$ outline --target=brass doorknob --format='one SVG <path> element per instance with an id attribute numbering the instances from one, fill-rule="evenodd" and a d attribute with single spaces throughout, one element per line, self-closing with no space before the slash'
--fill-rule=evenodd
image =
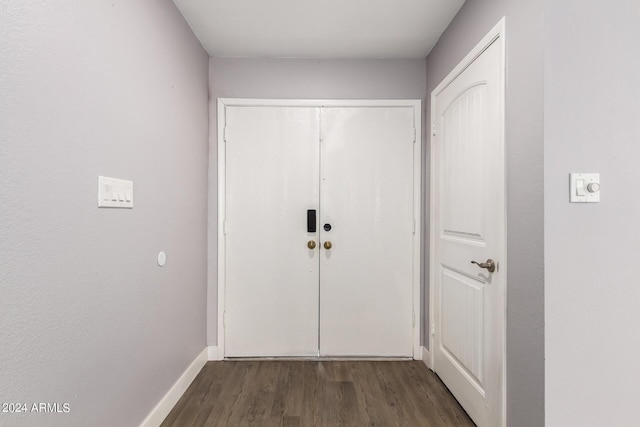
<path id="1" fill-rule="evenodd" d="M 495 271 L 496 265 L 493 259 L 487 259 L 487 261 L 483 263 L 480 263 L 476 261 L 471 261 L 472 264 L 476 264 L 477 265 L 481 268 L 486 269 L 490 272 L 492 273 Z"/>
<path id="2" fill-rule="evenodd" d="M 329 241 L 325 241 L 323 247 L 324 245 L 324 248 L 328 250 L 332 248 L 332 243 Z"/>
<path id="3" fill-rule="evenodd" d="M 310 240 L 309 242 L 308 240 L 307 247 L 312 250 L 316 248 L 316 242 L 312 240 Z"/>

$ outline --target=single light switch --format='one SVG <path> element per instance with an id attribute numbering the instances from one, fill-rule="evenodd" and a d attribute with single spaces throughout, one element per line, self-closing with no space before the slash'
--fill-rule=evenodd
<path id="1" fill-rule="evenodd" d="M 584 180 L 582 179 L 577 179 L 576 182 L 576 195 L 579 196 L 584 196 L 586 195 L 585 188 Z"/>
<path id="2" fill-rule="evenodd" d="M 599 173 L 570 173 L 570 202 L 575 203 L 598 203 L 600 200 L 600 178 Z"/>

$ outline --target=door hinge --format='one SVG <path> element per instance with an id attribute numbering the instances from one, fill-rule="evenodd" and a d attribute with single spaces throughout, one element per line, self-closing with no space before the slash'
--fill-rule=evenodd
<path id="1" fill-rule="evenodd" d="M 416 134 L 416 130 L 414 127 L 413 132 L 413 143 L 417 142 L 416 141 L 417 136 Z"/>
<path id="2" fill-rule="evenodd" d="M 431 323 L 431 335 L 435 335 L 435 323 L 433 320 Z"/>
<path id="3" fill-rule="evenodd" d="M 412 326 L 416 327 L 415 326 L 415 312 L 416 311 L 412 312 Z"/>
<path id="4" fill-rule="evenodd" d="M 436 126 L 434 125 L 432 125 L 432 136 L 436 136 L 437 135 L 436 130 Z"/>
<path id="5" fill-rule="evenodd" d="M 223 130 L 223 141 L 226 142 L 227 142 L 227 127 L 225 126 Z"/>
<path id="6" fill-rule="evenodd" d="M 226 328 L 227 324 L 226 316 L 226 312 L 227 311 L 223 312 L 223 326 L 225 326 Z"/>
<path id="7" fill-rule="evenodd" d="M 417 220 L 413 219 L 413 227 L 412 232 L 415 236 L 416 228 L 416 221 Z"/>
<path id="8" fill-rule="evenodd" d="M 224 219 L 223 222 L 223 234 L 226 235 L 227 231 L 226 223 L 226 219 Z"/>

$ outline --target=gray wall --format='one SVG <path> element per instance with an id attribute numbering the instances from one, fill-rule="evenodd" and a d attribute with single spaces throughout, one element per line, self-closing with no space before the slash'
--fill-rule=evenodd
<path id="1" fill-rule="evenodd" d="M 206 345 L 206 210 L 208 141 L 207 56 L 170 0 L 35 1 L 3 1 L 0 7 L 0 321 L 0 402 L 70 403 L 69 414 L 0 414 L 0 425 L 23 426 L 137 426 Z M 134 210 L 97 209 L 97 175 L 103 175 L 134 180 Z M 169 255 L 165 268 L 157 267 L 156 255 L 162 249 Z"/>
<path id="2" fill-rule="evenodd" d="M 217 140 L 217 98 L 316 99 L 426 99 L 425 78 L 425 63 L 424 59 L 408 60 L 332 60 L 298 59 L 248 59 L 210 58 L 210 122 L 209 221 L 209 248 L 208 345 L 217 345 Z"/>
<path id="3" fill-rule="evenodd" d="M 640 159 L 640 4 L 637 0 L 604 1 L 546 0 L 545 87 L 545 257 L 546 422 L 550 426 L 638 426 L 637 404 L 640 400 L 638 358 L 640 351 L 640 279 L 640 200 L 637 196 L 638 166 Z M 569 172 L 600 172 L 602 182 L 600 204 L 569 204 Z"/>
<path id="4" fill-rule="evenodd" d="M 507 283 L 507 420 L 509 426 L 540 426 L 544 424 L 544 362 L 543 191 L 543 65 L 543 0 L 468 0 L 427 58 L 427 90 L 429 94 L 437 85 L 501 18 L 506 15 L 507 72 L 506 127 L 507 162 L 507 226 L 508 230 L 507 253 L 508 260 Z M 426 118 L 429 122 L 430 113 L 428 105 Z"/>

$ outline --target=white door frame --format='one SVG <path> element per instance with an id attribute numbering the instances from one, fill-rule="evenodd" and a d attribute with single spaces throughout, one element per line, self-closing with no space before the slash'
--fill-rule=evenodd
<path id="1" fill-rule="evenodd" d="M 218 193 L 217 197 L 218 205 L 218 223 L 217 227 L 218 247 L 218 270 L 217 281 L 218 313 L 217 319 L 218 323 L 217 345 L 219 359 L 225 358 L 225 327 L 224 323 L 226 274 L 225 268 L 226 250 L 224 226 L 226 209 L 226 184 L 225 180 L 226 170 L 225 141 L 226 106 L 275 106 L 322 107 L 412 107 L 414 112 L 415 141 L 413 155 L 413 170 L 414 218 L 415 227 L 413 235 L 413 264 L 412 279 L 413 301 L 413 359 L 421 360 L 420 338 L 421 334 L 420 315 L 420 272 L 421 250 L 420 240 L 421 232 L 421 195 L 422 189 L 421 172 L 422 168 L 421 157 L 422 140 L 421 117 L 421 100 L 292 100 L 270 99 L 243 99 L 219 98 L 217 104 L 217 138 Z"/>
<path id="2" fill-rule="evenodd" d="M 492 44 L 497 43 L 500 49 L 501 62 L 500 66 L 502 82 L 501 86 L 499 123 L 501 152 L 503 157 L 502 162 L 504 166 L 502 180 L 504 199 L 502 216 L 501 220 L 504 225 L 502 236 L 502 253 L 495 255 L 500 261 L 500 270 L 505 278 L 504 286 L 503 305 L 499 310 L 503 317 L 503 328 L 502 351 L 503 360 L 502 367 L 501 404 L 500 427 L 506 426 L 506 323 L 507 263 L 506 182 L 505 121 L 506 63 L 506 51 L 505 34 L 506 20 L 504 16 L 464 58 L 431 93 L 431 120 L 432 130 L 436 119 L 436 96 L 447 87 Z M 430 146 L 430 224 L 429 297 L 429 348 L 431 369 L 435 369 L 435 352 L 432 347 L 435 340 L 436 328 L 434 292 L 435 282 L 435 260 L 436 226 L 437 178 L 434 173 L 436 162 L 438 161 L 436 147 L 433 141 L 433 131 L 429 133 Z"/>

